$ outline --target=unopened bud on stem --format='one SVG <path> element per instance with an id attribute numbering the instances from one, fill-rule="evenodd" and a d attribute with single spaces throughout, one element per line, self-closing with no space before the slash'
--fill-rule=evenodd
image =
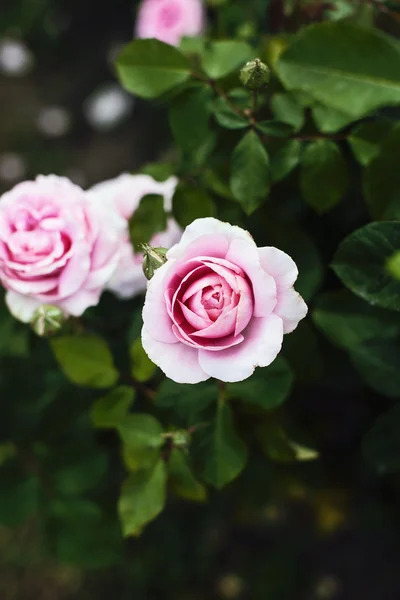
<path id="1" fill-rule="evenodd" d="M 248 89 L 255 92 L 260 91 L 266 87 L 270 79 L 270 70 L 260 59 L 256 58 L 256 59 L 247 63 L 243 68 L 240 73 L 240 79 L 243 85 Z"/>
<path id="2" fill-rule="evenodd" d="M 43 304 L 35 312 L 31 320 L 31 324 L 32 328 L 36 334 L 42 337 L 52 336 L 61 330 L 66 320 L 66 316 L 60 308 L 56 306 Z"/>
<path id="3" fill-rule="evenodd" d="M 150 280 L 153 276 L 155 271 L 166 262 L 166 254 L 168 249 L 160 247 L 154 248 L 147 244 L 142 244 L 143 252 L 143 271 L 147 279 Z"/>

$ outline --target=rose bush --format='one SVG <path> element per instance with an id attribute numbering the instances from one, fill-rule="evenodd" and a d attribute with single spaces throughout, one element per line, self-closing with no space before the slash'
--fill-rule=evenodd
<path id="1" fill-rule="evenodd" d="M 144 291 L 146 287 L 146 281 L 142 268 L 143 254 L 134 250 L 129 236 L 128 223 L 138 207 L 141 199 L 148 194 L 162 195 L 164 199 L 164 208 L 167 213 L 171 211 L 172 205 L 172 198 L 178 181 L 174 176 L 163 182 L 158 182 L 148 175 L 137 175 L 123 174 L 116 178 L 97 184 L 88 191 L 89 195 L 97 204 L 109 206 L 111 210 L 117 212 L 124 220 L 125 224 L 124 229 L 119 238 L 120 244 L 120 254 L 118 264 L 106 287 L 120 298 L 128 298 Z M 162 246 L 169 247 L 177 242 L 181 235 L 181 230 L 173 218 L 168 218 L 166 230 L 158 233 L 153 236 L 150 242 L 153 246 Z"/>
<path id="2" fill-rule="evenodd" d="M 13 316 L 27 323 L 40 304 L 50 304 L 58 306 L 67 314 L 79 316 L 90 306 L 96 305 L 105 286 L 117 267 L 120 255 L 120 238 L 124 231 L 125 222 L 116 211 L 111 211 L 106 205 L 92 202 L 81 188 L 71 183 L 68 179 L 51 175 L 37 177 L 35 181 L 28 181 L 17 185 L 0 198 L 0 280 L 7 290 L 6 301 Z"/>
<path id="3" fill-rule="evenodd" d="M 211 218 L 197 219 L 185 231 L 180 242 L 168 251 L 166 263 L 158 269 L 149 283 L 143 313 L 142 344 L 150 359 L 160 367 L 168 377 L 179 383 L 197 383 L 213 377 L 226 382 L 236 382 L 248 378 L 257 366 L 267 366 L 274 360 L 281 349 L 283 334 L 293 331 L 307 312 L 307 306 L 293 287 L 299 273 L 294 262 L 287 254 L 273 247 L 258 248 L 249 233 L 238 227 Z"/>
<path id="4" fill-rule="evenodd" d="M 198 35 L 204 29 L 204 9 L 202 0 L 144 0 L 141 4 L 138 13 L 136 25 L 136 35 L 140 38 L 154 38 L 172 45 L 178 45 L 182 37 Z"/>

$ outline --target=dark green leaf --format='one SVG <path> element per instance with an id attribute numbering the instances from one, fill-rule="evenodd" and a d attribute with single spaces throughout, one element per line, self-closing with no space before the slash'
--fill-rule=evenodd
<path id="1" fill-rule="evenodd" d="M 178 384 L 166 378 L 161 384 L 155 399 L 155 403 L 156 407 L 173 409 L 177 414 L 183 418 L 187 418 L 201 412 L 217 399 L 217 388 L 215 383 L 209 382 L 201 383 L 196 385 L 184 384 Z"/>
<path id="2" fill-rule="evenodd" d="M 364 438 L 363 443 L 363 453 L 367 461 L 381 474 L 393 473 L 400 470 L 400 438 L 399 434 L 400 424 L 400 405 L 396 404 L 393 408 L 383 415 L 378 418 L 371 429 Z"/>
<path id="3" fill-rule="evenodd" d="M 219 97 L 215 102 L 213 109 L 213 113 L 216 120 L 218 124 L 225 128 L 230 129 L 239 129 L 246 128 L 249 124 L 249 120 L 244 116 L 240 113 L 239 109 L 235 109 L 229 101 L 228 99 Z"/>
<path id="4" fill-rule="evenodd" d="M 132 387 L 121 385 L 111 391 L 105 396 L 95 401 L 92 406 L 91 411 L 91 417 L 93 424 L 96 428 L 116 428 L 126 416 L 128 413 L 130 408 L 134 401 L 135 393 Z"/>
<path id="5" fill-rule="evenodd" d="M 94 335 L 69 335 L 55 338 L 50 341 L 51 345 L 56 358 L 67 378 L 77 385 L 95 388 L 103 388 L 110 387 L 116 383 L 119 375 L 114 366 L 112 356 L 106 344 L 102 338 Z"/>
<path id="6" fill-rule="evenodd" d="M 276 120 L 266 120 L 257 123 L 256 128 L 260 131 L 268 136 L 280 138 L 286 138 L 294 131 L 293 126 L 283 122 Z"/>
<path id="7" fill-rule="evenodd" d="M 287 463 L 299 461 L 308 461 L 318 459 L 318 452 L 312 449 L 297 443 L 290 439 L 282 427 L 276 423 L 270 422 L 264 422 L 257 429 L 257 437 L 265 453 L 270 459 L 274 461 Z"/>
<path id="8" fill-rule="evenodd" d="M 193 501 L 204 502 L 207 498 L 207 492 L 205 487 L 199 482 L 195 478 L 190 468 L 188 458 L 182 450 L 175 448 L 172 451 L 168 461 L 168 466 L 169 482 L 174 493 L 182 498 Z"/>
<path id="9" fill-rule="evenodd" d="M 132 364 L 131 372 L 134 379 L 140 382 L 145 382 L 149 380 L 153 375 L 156 369 L 156 367 L 152 361 L 148 357 L 142 346 L 141 338 L 139 336 L 130 348 L 130 353 Z"/>
<path id="10" fill-rule="evenodd" d="M 185 82 L 190 76 L 190 65 L 186 57 L 176 48 L 155 39 L 138 39 L 125 46 L 119 55 L 116 64 L 118 74 L 122 84 L 127 90 L 143 98 L 156 98 L 172 88 Z"/>
<path id="11" fill-rule="evenodd" d="M 63 457 L 63 464 L 59 466 L 53 474 L 52 481 L 55 489 L 60 493 L 64 495 L 77 495 L 93 488 L 98 484 L 106 472 L 107 466 L 107 456 L 102 452 L 93 450 L 82 455 L 68 456 Z"/>
<path id="12" fill-rule="evenodd" d="M 250 378 L 242 382 L 227 385 L 227 390 L 228 394 L 243 401 L 243 402 L 258 406 L 265 410 L 271 410 L 281 405 L 287 398 L 290 392 L 293 380 L 292 373 L 288 364 L 285 359 L 278 357 L 270 366 L 264 369 L 260 369 Z"/>
<path id="13" fill-rule="evenodd" d="M 355 156 L 361 165 L 365 166 L 369 164 L 371 160 L 379 154 L 381 144 L 390 132 L 393 126 L 393 122 L 388 119 L 381 119 L 363 123 L 362 123 L 354 128 L 348 138 L 348 141 Z"/>
<path id="14" fill-rule="evenodd" d="M 354 119 L 348 115 L 330 107 L 327 107 L 318 103 L 312 107 L 312 113 L 314 121 L 319 131 L 326 133 L 334 133 L 349 125 Z"/>
<path id="15" fill-rule="evenodd" d="M 242 440 L 235 431 L 231 409 L 227 404 L 218 402 L 216 417 L 211 424 L 199 430 L 199 434 L 202 438 L 199 442 L 198 450 L 201 457 L 203 477 L 207 482 L 220 489 L 236 478 L 244 468 L 247 460 L 247 449 Z"/>
<path id="16" fill-rule="evenodd" d="M 375 29 L 362 28 L 344 23 L 322 23 L 302 30 L 280 57 L 276 68 L 283 83 L 287 89 L 302 90 L 310 93 L 315 99 L 352 117 L 358 118 L 379 107 L 391 104 L 400 104 L 400 48 L 394 39 Z"/>
<path id="17" fill-rule="evenodd" d="M 400 223 L 390 222 L 369 223 L 370 224 L 350 234 L 340 245 L 335 255 L 332 267 L 343 282 L 350 290 L 371 304 L 394 310 L 400 310 L 400 282 L 394 278 L 386 267 L 386 263 L 396 250 L 400 250 Z"/>
<path id="18" fill-rule="evenodd" d="M 234 197 L 238 200 L 246 214 L 251 214 L 267 198 L 270 187 L 270 174 L 269 157 L 257 134 L 253 131 L 249 131 L 241 140 L 234 150 L 232 157 L 231 174 L 230 184 Z"/>
<path id="19" fill-rule="evenodd" d="M 205 49 L 201 60 L 203 69 L 210 78 L 217 79 L 224 77 L 234 71 L 239 69 L 244 63 L 253 57 L 253 50 L 246 42 L 238 41 L 224 40 L 211 43 Z"/>
<path id="20" fill-rule="evenodd" d="M 138 471 L 130 474 L 122 486 L 121 494 L 119 499 L 118 508 L 124 536 L 137 535 L 140 533 L 144 526 L 157 517 L 164 507 L 166 496 L 166 471 L 164 462 L 160 459 L 156 464 L 153 469 Z"/>
<path id="21" fill-rule="evenodd" d="M 213 94 L 211 87 L 202 85 L 198 85 L 181 93 L 172 103 L 169 114 L 170 124 L 174 137 L 179 146 L 186 152 L 190 153 L 203 143 L 208 136 L 208 123 L 211 111 L 211 102 Z"/>
<path id="22" fill-rule="evenodd" d="M 299 102 L 294 94 L 286 93 L 280 93 L 278 94 L 274 94 L 271 100 L 271 108 L 273 113 L 277 120 L 278 120 L 289 125 L 296 130 L 300 130 L 304 123 L 304 107 Z"/>
<path id="23" fill-rule="evenodd" d="M 353 363 L 365 382 L 379 393 L 389 397 L 400 398 L 400 340 L 386 340 L 371 340 L 353 348 L 350 355 Z"/>
<path id="24" fill-rule="evenodd" d="M 378 220 L 400 219 L 400 126 L 396 126 L 393 130 L 383 141 L 379 149 L 379 153 L 369 162 L 365 170 L 364 179 L 364 187 L 366 199 L 371 214 L 374 219 Z"/>
<path id="25" fill-rule="evenodd" d="M 150 242 L 153 235 L 166 229 L 167 225 L 166 215 L 164 209 L 164 198 L 160 195 L 149 194 L 144 196 L 141 200 L 137 209 L 134 213 L 129 222 L 129 229 L 131 240 L 137 250 L 141 250 L 141 244 Z"/>
<path id="26" fill-rule="evenodd" d="M 392 337 L 400 333 L 400 322 L 396 313 L 374 307 L 355 296 L 346 290 L 328 292 L 318 296 L 314 304 L 312 315 L 315 324 L 333 343 L 346 349 L 350 349 L 370 339 Z"/>
<path id="27" fill-rule="evenodd" d="M 198 218 L 214 216 L 215 214 L 215 206 L 212 199 L 202 188 L 193 186 L 188 184 L 179 184 L 176 189 L 174 194 L 172 203 L 173 207 L 173 214 L 177 222 L 184 228 Z"/>
<path id="28" fill-rule="evenodd" d="M 271 159 L 271 173 L 273 182 L 279 181 L 285 178 L 298 164 L 300 159 L 301 143 L 297 140 L 286 140 L 277 151 L 276 151 Z"/>
<path id="29" fill-rule="evenodd" d="M 147 163 L 141 168 L 140 172 L 147 175 L 153 177 L 156 181 L 163 182 L 176 173 L 176 165 L 171 162 L 157 162 L 155 163 Z"/>
<path id="30" fill-rule="evenodd" d="M 127 416 L 118 428 L 123 444 L 123 454 L 127 468 L 131 471 L 151 468 L 158 459 L 162 445 L 164 444 L 163 429 L 160 423 L 152 415 L 144 414 L 132 414 Z"/>
<path id="31" fill-rule="evenodd" d="M 348 182 L 348 175 L 346 163 L 338 146 L 333 141 L 327 140 L 318 140 L 309 144 L 304 151 L 301 162 L 301 179 L 300 183 L 303 196 L 306 202 L 319 213 L 321 214 L 330 210 L 341 200 L 347 188 Z"/>

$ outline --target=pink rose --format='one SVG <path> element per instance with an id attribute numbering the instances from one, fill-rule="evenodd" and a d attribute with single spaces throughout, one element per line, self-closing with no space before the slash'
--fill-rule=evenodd
<path id="1" fill-rule="evenodd" d="M 0 198 L 0 280 L 7 290 L 6 301 L 11 313 L 17 318 L 25 322 L 30 321 L 35 310 L 42 304 L 58 305 L 66 314 L 80 316 L 86 308 L 97 304 L 104 286 L 117 266 L 119 258 L 119 237 L 124 229 L 124 221 L 117 215 L 99 205 L 94 205 L 86 196 L 84 191 L 65 178 L 50 175 L 37 177 L 35 181 L 27 181 L 17 185 Z"/>
<path id="2" fill-rule="evenodd" d="M 177 183 L 177 178 L 171 177 L 163 183 L 158 182 L 148 175 L 137 175 L 123 174 L 116 178 L 103 182 L 92 187 L 87 193 L 97 204 L 110 206 L 112 210 L 117 211 L 124 220 L 124 231 L 120 238 L 120 259 L 116 270 L 108 283 L 107 288 L 121 298 L 128 298 L 143 292 L 146 288 L 146 279 L 143 273 L 142 266 L 143 257 L 142 253 L 134 252 L 130 239 L 128 227 L 128 221 L 138 207 L 141 199 L 148 194 L 155 194 L 164 196 L 164 207 L 166 212 L 170 212 L 172 207 L 172 199 Z M 170 247 L 179 241 L 182 231 L 173 219 L 169 217 L 166 230 L 155 235 L 151 240 L 151 244 L 156 247 Z"/>
<path id="3" fill-rule="evenodd" d="M 196 36 L 202 32 L 204 25 L 204 9 L 202 0 L 144 0 L 139 7 L 136 26 L 136 34 L 138 38 L 154 38 L 174 46 L 179 45 L 181 38 L 185 36 Z"/>
<path id="4" fill-rule="evenodd" d="M 298 275 L 298 270 L 293 260 L 283 252 L 273 247 L 258 248 L 249 233 L 238 227 L 209 218 L 195 220 L 184 232 L 180 242 L 167 252 L 167 262 L 156 271 L 148 286 L 143 313 L 142 344 L 150 359 L 161 368 L 169 378 L 179 383 L 197 383 L 214 377 L 222 381 L 235 382 L 248 378 L 257 366 L 267 366 L 275 359 L 281 348 L 284 333 L 292 332 L 307 312 L 307 306 L 293 287 Z"/>

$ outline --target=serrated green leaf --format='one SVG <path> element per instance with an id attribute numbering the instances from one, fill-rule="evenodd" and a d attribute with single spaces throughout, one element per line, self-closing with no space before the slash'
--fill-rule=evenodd
<path id="1" fill-rule="evenodd" d="M 141 337 L 139 337 L 133 343 L 130 348 L 130 356 L 132 361 L 132 365 L 131 372 L 134 379 L 140 382 L 145 382 L 149 380 L 153 375 L 156 369 L 156 366 L 148 357 L 142 346 Z"/>
<path id="2" fill-rule="evenodd" d="M 105 396 L 95 401 L 92 406 L 90 413 L 93 424 L 96 428 L 116 428 L 128 413 L 130 408 L 134 401 L 135 393 L 134 389 L 131 387 L 121 385 L 112 390 Z"/>
<path id="3" fill-rule="evenodd" d="M 322 104 L 317 103 L 312 108 L 312 113 L 314 121 L 319 131 L 323 133 L 334 133 L 349 125 L 354 119 L 348 115 L 330 107 L 327 107 Z"/>
<path id="4" fill-rule="evenodd" d="M 350 349 L 357 346 L 370 339 L 392 337 L 400 333 L 400 322 L 396 313 L 375 307 L 355 296 L 346 290 L 340 290 L 333 292 L 327 292 L 317 297 L 314 303 L 312 317 L 315 324 L 326 336 L 333 343 L 345 349 Z"/>
<path id="5" fill-rule="evenodd" d="M 236 478 L 244 468 L 247 460 L 247 448 L 235 431 L 231 409 L 227 404 L 219 402 L 217 406 L 217 411 L 214 419 L 211 424 L 199 430 L 199 434 L 201 437 L 198 448 L 203 466 L 202 472 L 205 480 L 216 488 L 220 489 Z"/>
<path id="6" fill-rule="evenodd" d="M 363 380 L 371 387 L 379 393 L 389 397 L 400 398 L 400 339 L 387 339 L 385 340 L 370 340 L 362 344 L 351 349 L 350 357 L 353 363 Z"/>
<path id="7" fill-rule="evenodd" d="M 216 99 L 213 106 L 213 113 L 216 120 L 218 124 L 225 128 L 230 129 L 240 129 L 245 128 L 249 126 L 249 120 L 245 117 L 237 112 L 227 99 L 221 97 Z"/>
<path id="8" fill-rule="evenodd" d="M 177 222 L 184 228 L 198 218 L 215 216 L 215 206 L 211 197 L 202 188 L 187 184 L 179 184 L 176 189 L 173 197 L 172 204 L 173 214 Z"/>
<path id="9" fill-rule="evenodd" d="M 208 123 L 211 112 L 211 101 L 213 96 L 213 92 L 211 87 L 203 85 L 197 85 L 186 90 L 177 97 L 172 103 L 169 114 L 170 126 L 175 139 L 179 146 L 186 152 L 190 153 L 197 149 L 209 135 L 208 130 Z"/>
<path id="10" fill-rule="evenodd" d="M 248 131 L 235 148 L 232 157 L 230 185 L 233 195 L 242 207 L 246 214 L 250 214 L 257 208 L 258 208 L 267 197 L 270 189 L 270 171 L 269 158 L 267 153 L 257 134 L 253 131 Z"/>
<path id="11" fill-rule="evenodd" d="M 175 448 L 172 451 L 168 461 L 168 467 L 169 481 L 172 490 L 176 495 L 188 500 L 200 502 L 204 502 L 207 498 L 207 492 L 205 486 L 196 480 L 190 468 L 188 458 L 182 450 Z"/>
<path id="12" fill-rule="evenodd" d="M 395 126 L 383 141 L 376 156 L 369 161 L 364 173 L 364 177 L 363 186 L 369 210 L 373 218 L 377 220 L 381 220 L 400 219 L 400 163 L 399 159 L 400 151 L 400 126 Z"/>
<path id="13" fill-rule="evenodd" d="M 330 210 L 339 203 L 346 191 L 348 184 L 348 176 L 347 165 L 337 144 L 330 140 L 318 140 L 309 144 L 304 151 L 301 160 L 301 173 L 300 184 L 302 193 L 305 201 L 317 212 L 321 214 Z"/>
<path id="14" fill-rule="evenodd" d="M 155 39 L 138 39 L 126 45 L 117 57 L 116 66 L 119 78 L 125 89 L 138 96 L 149 99 L 158 97 L 174 87 L 187 81 L 190 76 L 190 65 L 187 59 L 177 48 Z"/>
<path id="15" fill-rule="evenodd" d="M 119 426 L 118 429 L 123 445 L 123 455 L 127 468 L 132 471 L 151 468 L 159 458 L 161 448 L 164 443 L 163 433 L 163 429 L 160 423 L 151 415 L 143 413 L 144 414 L 132 414 L 127 416 Z"/>
<path id="16" fill-rule="evenodd" d="M 152 470 L 142 470 L 130 474 L 123 484 L 118 504 L 118 509 L 121 521 L 124 536 L 138 535 L 147 524 L 158 516 L 158 515 L 164 508 L 166 496 L 166 469 L 163 461 L 159 460 Z"/>
<path id="17" fill-rule="evenodd" d="M 322 23 L 306 28 L 300 32 L 286 50 L 281 55 L 276 66 L 280 79 L 288 90 L 302 90 L 310 93 L 315 99 L 356 119 L 379 107 L 391 104 L 400 104 L 400 48 L 394 39 L 375 29 L 361 28 L 353 24 L 340 23 Z"/>
<path id="18" fill-rule="evenodd" d="M 271 410 L 281 405 L 287 398 L 290 392 L 293 381 L 293 376 L 288 363 L 284 358 L 278 357 L 270 366 L 264 369 L 260 370 L 250 378 L 242 382 L 231 384 L 227 384 L 227 391 L 229 395 L 239 399 L 243 402 L 257 406 L 265 410 Z"/>
<path id="19" fill-rule="evenodd" d="M 253 57 L 253 49 L 246 43 L 241 41 L 224 40 L 211 43 L 205 49 L 201 61 L 202 66 L 207 75 L 215 80 L 226 76 L 238 69 L 247 61 Z"/>
<path id="20" fill-rule="evenodd" d="M 137 250 L 141 250 L 141 244 L 150 242 L 154 234 L 164 231 L 167 226 L 167 220 L 164 208 L 164 200 L 163 196 L 154 194 L 147 194 L 141 199 L 138 207 L 129 221 L 129 232 L 132 243 Z"/>
<path id="21" fill-rule="evenodd" d="M 105 388 L 110 387 L 115 384 L 119 376 L 118 372 L 114 367 L 112 355 L 103 339 L 95 335 L 74 335 L 62 336 L 52 339 L 50 343 L 57 360 L 66 377 L 76 384 L 84 387 L 101 388 Z"/>
<path id="22" fill-rule="evenodd" d="M 374 305 L 393 310 L 400 311 L 400 282 L 394 278 L 386 267 L 386 263 L 396 250 L 400 250 L 400 223 L 392 222 L 374 222 L 353 232 L 341 243 L 334 257 L 332 266 L 337 275 L 352 292 Z"/>

